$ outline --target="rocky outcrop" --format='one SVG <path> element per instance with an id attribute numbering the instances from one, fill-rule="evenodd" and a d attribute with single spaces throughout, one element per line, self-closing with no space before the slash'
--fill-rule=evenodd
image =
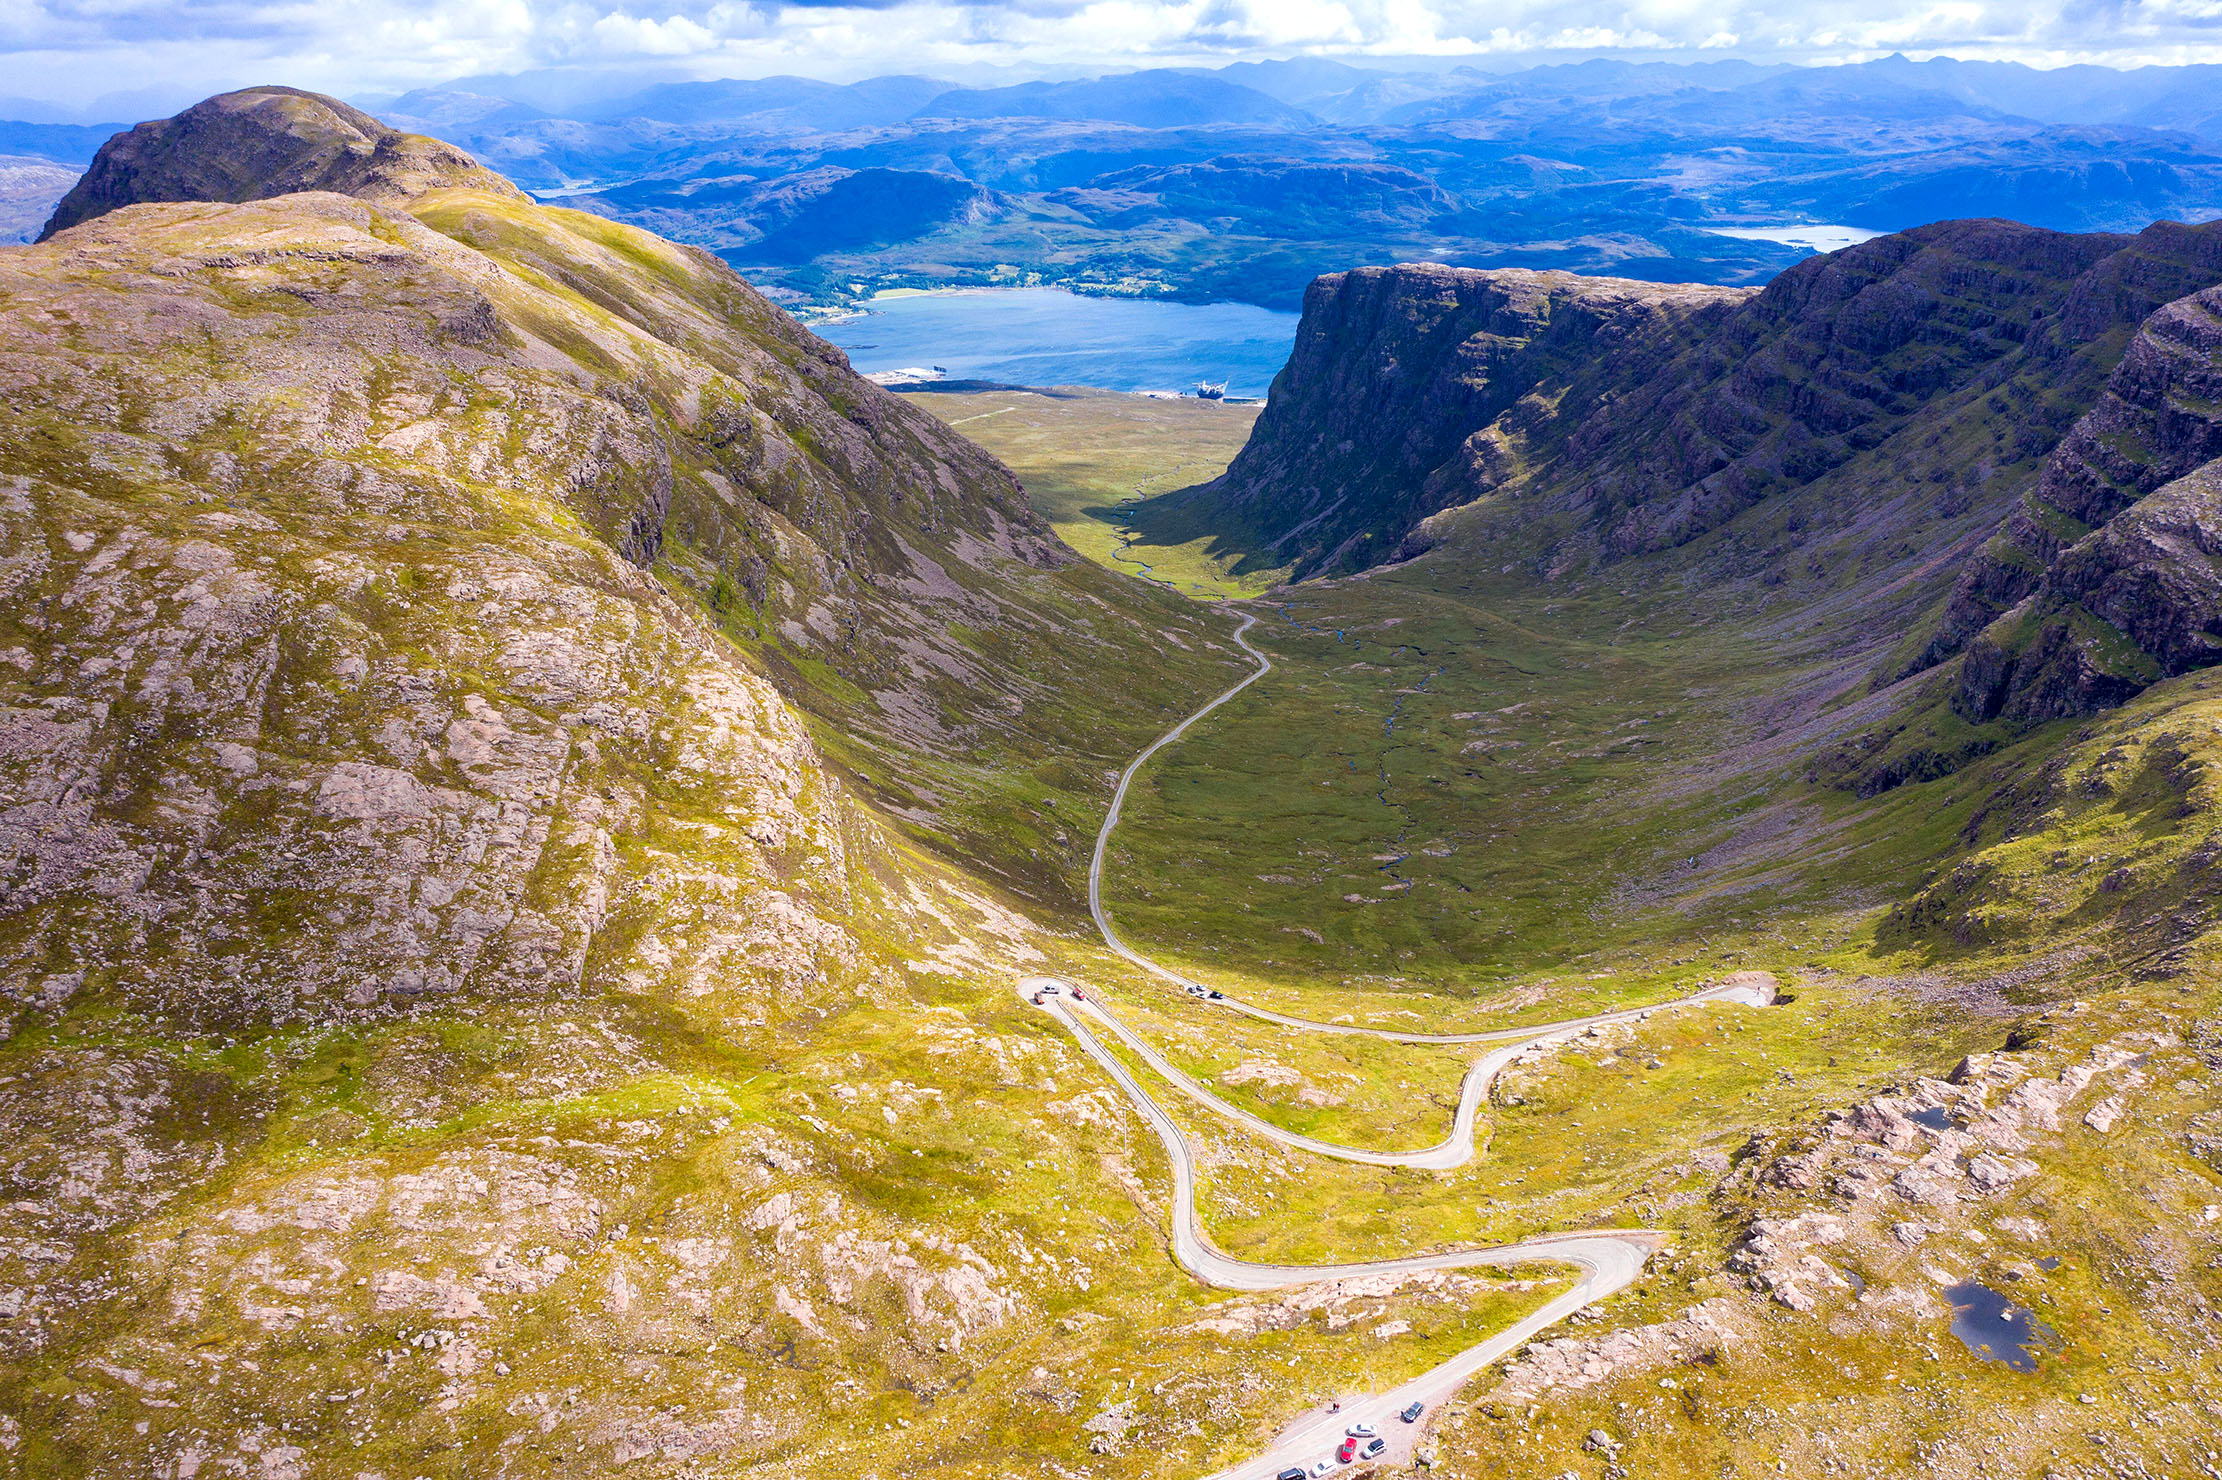
<path id="1" fill-rule="evenodd" d="M 403 133 L 336 99 L 285 87 L 263 86 L 215 96 L 171 118 L 141 124 L 104 144 L 83 176 L 58 205 L 38 240 L 126 206 L 145 203 L 199 201 L 235 203 L 306 191 L 327 190 L 391 206 L 436 188 L 459 187 L 497 192 L 522 200 L 522 193 L 455 147 L 433 139 Z"/>
<path id="2" fill-rule="evenodd" d="M 1514 1407 L 1536 1403 L 1544 1398 L 1647 1374 L 1660 1368 L 1711 1362 L 1749 1336 L 1735 1303 L 1720 1298 L 1691 1307 L 1674 1320 L 1612 1331 L 1596 1338 L 1559 1337 L 1531 1343 L 1505 1365 L 1501 1381 L 1476 1401 L 1476 1407 Z"/>
<path id="3" fill-rule="evenodd" d="M 1788 269 L 1670 366 L 1629 378 L 1626 392 L 1575 435 L 1554 481 L 1583 480 L 1605 551 L 1620 556 L 1669 548 L 1711 530 L 1762 499 L 1805 484 L 1880 444 L 1915 412 L 1975 382 L 2020 349 L 2036 325 L 2067 300 L 2078 277 L 2129 244 L 2125 237 L 2053 233 L 2004 221 L 1947 222 L 1870 241 Z"/>
<path id="4" fill-rule="evenodd" d="M 2215 463 L 2222 458 L 2222 288 L 2210 288 L 2167 304 L 2144 322 L 2095 406 L 2048 459 L 2040 484 L 1962 575 L 1946 615 L 1948 631 L 2006 605 L 2014 609 L 1990 622 L 1962 660 L 1955 706 L 1970 719 L 2042 720 L 2089 713 L 2119 702 L 2161 676 L 2180 674 L 2222 658 L 2222 642 L 2211 631 L 2222 574 L 2215 565 Z"/>
<path id="5" fill-rule="evenodd" d="M 2178 674 L 2222 660 L 2222 459 L 2166 485 L 2060 555 L 2047 581 L 2061 599 L 2076 603 L 2110 623 L 2155 660 L 2164 673 Z"/>
<path id="6" fill-rule="evenodd" d="M 1962 663 L 1957 705 L 1969 718 L 2040 721 L 2096 712 L 2121 702 L 2161 677 L 2178 675 L 2222 661 L 2222 460 L 2161 488 L 2061 552 L 2022 607 L 1992 625 L 1970 648 Z"/>

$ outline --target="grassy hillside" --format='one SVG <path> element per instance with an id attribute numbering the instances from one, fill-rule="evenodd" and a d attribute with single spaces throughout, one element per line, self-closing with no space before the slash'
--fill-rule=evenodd
<path id="1" fill-rule="evenodd" d="M 0 260 L 9 400 L 4 698 L 7 1002 L 0 1056 L 0 1182 L 0 1452 L 23 1474 L 223 1468 L 537 1472 L 580 1465 L 931 1463 L 995 1431 L 1017 1452 L 1078 1451 L 1135 1352 L 1210 1393 L 1256 1368 L 1179 1329 L 1206 1302 L 1153 1251 L 1150 1147 L 1092 1087 L 1004 985 L 1056 939 L 981 875 L 1031 858 L 1023 840 L 962 872 L 933 851 L 968 815 L 1010 816 L 995 787 L 1092 815 L 1109 760 L 1216 681 L 1209 615 L 1060 555 L 987 457 L 862 382 L 710 261 L 612 224 L 472 192 L 384 210 L 326 194 L 234 206 L 131 206 Z M 900 719 L 953 739 L 896 751 L 906 785 L 944 765 L 954 782 L 908 819 L 874 809 L 835 762 L 898 736 Z M 1347 1352 L 1307 1310 L 1278 1345 L 1327 1380 L 1396 1354 Z M 1415 1311 L 1413 1347 L 1530 1297 L 1480 1286 Z M 1137 670 L 1130 715 L 1100 715 L 1081 685 L 1111 661 Z M 1221 1406 L 1183 1444 L 1242 1444 L 1266 1414 Z M 761 606 L 720 601 L 752 552 L 766 559 Z M 1026 770 L 996 754 L 1086 705 L 1064 746 L 1026 741 Z M 1045 1411 L 1020 1395 L 1035 1367 L 1076 1376 Z M 846 699 L 857 717 L 835 728 L 789 700 Z M 846 643 L 809 625 L 849 590 Z"/>

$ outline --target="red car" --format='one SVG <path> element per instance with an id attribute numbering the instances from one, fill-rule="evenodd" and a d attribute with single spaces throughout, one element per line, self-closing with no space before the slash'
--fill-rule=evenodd
<path id="1" fill-rule="evenodd" d="M 1340 1463 L 1347 1464 L 1353 1462 L 1359 1445 L 1361 1441 L 1358 1436 L 1348 1436 L 1336 1452 L 1336 1458 Z"/>

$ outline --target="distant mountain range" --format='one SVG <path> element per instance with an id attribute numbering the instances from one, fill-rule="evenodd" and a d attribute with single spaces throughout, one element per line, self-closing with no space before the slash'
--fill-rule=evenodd
<path id="1" fill-rule="evenodd" d="M 1508 72 L 1384 70 L 1315 58 L 976 88 L 911 74 L 840 84 L 795 77 L 635 84 L 543 76 L 477 77 L 377 101 L 382 117 L 461 146 L 533 192 L 715 250 L 789 303 L 839 303 L 880 288 L 1053 282 L 1087 290 L 1296 307 L 1314 275 L 1400 261 L 1565 269 L 1656 281 L 1761 283 L 1805 255 L 1799 246 L 1719 235 L 1715 229 L 1830 222 L 1889 232 L 1941 219 L 1996 216 L 2063 231 L 2125 230 L 2222 214 L 2222 67 L 2056 69 L 1899 57 L 1830 68 L 1597 61 Z M 103 129 L 0 123 L 0 151 L 81 168 Z"/>

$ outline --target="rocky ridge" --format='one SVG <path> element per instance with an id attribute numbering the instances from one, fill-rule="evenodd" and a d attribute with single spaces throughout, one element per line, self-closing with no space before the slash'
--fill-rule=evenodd
<path id="1" fill-rule="evenodd" d="M 1310 287 L 1296 343 L 1248 445 L 1219 480 L 1143 507 L 1143 527 L 1175 510 L 1208 509 L 1210 519 L 1254 533 L 1256 564 L 1293 566 L 1299 574 L 1358 567 L 1384 558 L 1426 517 L 1510 483 L 1549 449 L 1571 402 L 1588 406 L 1632 360 L 1654 360 L 1711 331 L 1749 290 L 1656 284 L 1525 270 L 1484 271 L 1421 264 L 1329 274 Z"/>
<path id="2" fill-rule="evenodd" d="M 2009 606 L 1974 642 L 1963 660 L 1956 705 L 1968 718 L 2040 720 L 2093 712 L 2135 692 L 2158 676 L 2180 674 L 2222 656 L 2209 632 L 2218 614 L 2213 539 L 2215 464 L 2222 459 L 2222 289 L 2208 289 L 2162 307 L 2141 325 L 2099 401 L 2048 459 L 2042 479 L 1962 576 L 1947 610 L 1947 624 L 1964 627 L 1973 613 Z"/>

